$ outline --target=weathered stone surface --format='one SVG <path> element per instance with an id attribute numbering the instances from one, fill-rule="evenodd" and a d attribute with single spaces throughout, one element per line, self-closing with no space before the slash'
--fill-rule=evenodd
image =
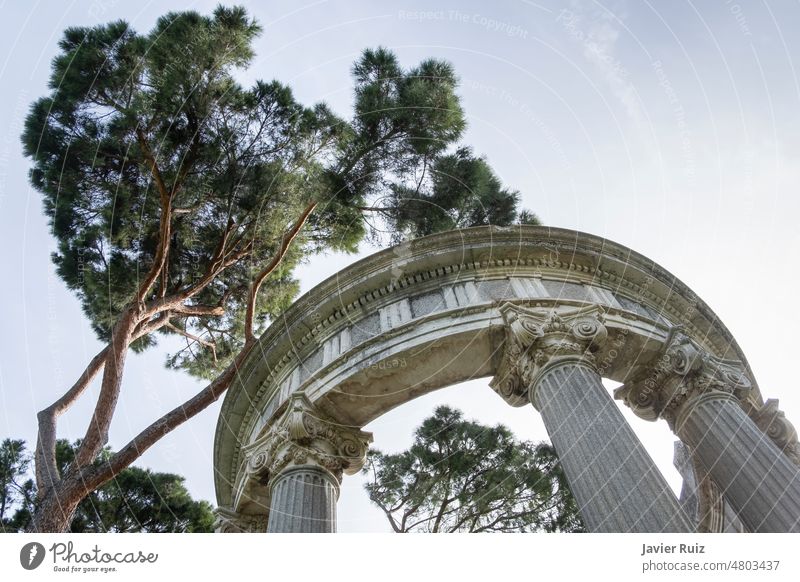
<path id="1" fill-rule="evenodd" d="M 559 298 L 582 301 L 586 301 L 588 296 L 587 289 L 581 285 L 569 282 L 549 280 L 543 280 L 542 283 L 550 296 Z"/>
<path id="2" fill-rule="evenodd" d="M 300 395 L 328 424 L 355 430 L 394 407 L 443 386 L 479 377 L 493 377 L 499 393 L 509 388 L 520 405 L 528 401 L 529 380 L 543 369 L 536 361 L 508 385 L 505 313 L 510 309 L 537 310 L 561 317 L 576 310 L 601 322 L 605 341 L 590 342 L 582 354 L 600 376 L 626 383 L 623 399 L 639 413 L 674 423 L 680 403 L 687 401 L 684 381 L 668 382 L 652 404 L 634 389 L 636 381 L 658 369 L 665 350 L 679 333 L 688 338 L 691 349 L 704 355 L 704 374 L 691 370 L 691 382 L 719 384 L 732 372 L 741 383 L 730 390 L 747 393 L 740 406 L 761 433 L 767 433 L 786 459 L 798 458 L 797 433 L 776 405 L 763 400 L 742 352 L 717 316 L 682 283 L 664 269 L 631 250 L 602 238 L 563 229 L 524 226 L 509 228 L 480 227 L 421 238 L 373 255 L 342 271 L 304 295 L 266 331 L 225 397 L 217 429 L 214 452 L 218 504 L 244 515 L 265 514 L 272 501 L 266 481 L 298 464 L 322 464 L 338 454 L 328 440 L 314 437 L 298 449 L 296 439 L 268 457 L 286 459 L 293 450 L 298 457 L 279 469 L 257 468 L 255 450 L 262 446 Z M 587 333 L 572 334 L 579 344 Z"/>
<path id="3" fill-rule="evenodd" d="M 602 311 L 595 306 L 560 312 L 524 309 L 509 304 L 501 308 L 507 325 L 503 361 L 492 385 L 512 405 L 526 398 L 541 413 L 551 441 L 555 447 L 588 529 L 595 532 L 692 532 L 692 525 L 666 482 L 602 384 L 597 368 L 595 354 L 607 343 L 608 335 Z"/>
<path id="4" fill-rule="evenodd" d="M 214 510 L 214 514 L 216 518 L 214 526 L 216 533 L 261 533 L 267 530 L 267 514 L 259 514 L 253 515 L 237 513 L 227 508 L 219 507 Z"/>
<path id="5" fill-rule="evenodd" d="M 751 420 L 730 394 L 714 391 L 696 397 L 678 416 L 676 430 L 679 437 L 692 448 L 694 454 L 704 469 L 708 472 L 749 530 L 755 532 L 800 532 L 800 471 Z"/>
<path id="6" fill-rule="evenodd" d="M 336 478 L 322 467 L 311 465 L 298 465 L 286 470 L 276 477 L 271 487 L 271 502 L 269 516 L 268 533 L 331 533 L 336 531 L 336 503 L 339 493 L 339 486 Z"/>
<path id="7" fill-rule="evenodd" d="M 368 339 L 374 337 L 380 333 L 380 317 L 379 313 L 374 313 L 353 325 L 351 329 L 351 337 L 354 346 L 362 343 Z"/>
<path id="8" fill-rule="evenodd" d="M 585 365 L 565 363 L 544 373 L 535 392 L 535 406 L 541 412 L 551 440 L 556 449 L 588 529 L 593 532 L 690 532 L 693 528 L 664 478 L 616 406 L 594 370 Z"/>
<path id="9" fill-rule="evenodd" d="M 435 291 L 411 297 L 411 304 L 414 318 L 423 317 L 434 312 L 443 310 L 446 306 L 443 295 L 440 291 Z"/>

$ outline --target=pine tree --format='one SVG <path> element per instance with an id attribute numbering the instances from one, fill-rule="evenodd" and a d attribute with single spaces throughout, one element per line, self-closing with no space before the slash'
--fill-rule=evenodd
<path id="1" fill-rule="evenodd" d="M 373 478 L 365 486 L 371 501 L 381 509 L 395 532 L 577 532 L 585 531 L 577 507 L 553 447 L 546 443 L 535 444 L 517 440 L 509 429 L 502 425 L 492 427 L 465 420 L 461 412 L 442 405 L 416 429 L 413 445 L 399 454 L 385 454 L 377 450 L 370 450 L 364 472 Z"/>
<path id="2" fill-rule="evenodd" d="M 58 249 L 52 256 L 59 276 L 78 297 L 97 336 L 106 344 L 62 397 L 38 414 L 39 437 L 34 458 L 39 499 L 31 528 L 44 531 L 65 531 L 82 499 L 121 472 L 153 444 L 223 395 L 267 324 L 290 303 L 299 289 L 292 270 L 298 263 L 326 250 L 354 251 L 365 236 L 388 228 L 400 238 L 483 221 L 506 223 L 516 219 L 516 195 L 501 188 L 484 161 L 470 159 L 466 153 L 448 154 L 466 127 L 454 71 L 448 63 L 432 59 L 406 70 L 387 49 L 366 50 L 354 66 L 355 106 L 350 120 L 336 116 L 325 104 L 301 105 L 283 83 L 259 81 L 243 88 L 235 74 L 253 61 L 252 43 L 262 29 L 243 9 L 218 7 L 211 17 L 192 12 L 169 13 L 159 19 L 150 34 L 138 34 L 124 21 L 65 31 L 51 69 L 50 93 L 32 104 L 22 138 L 25 153 L 32 159 L 31 183 L 40 191 Z M 194 397 L 159 418 L 98 465 L 120 395 L 127 353 L 154 347 L 161 335 L 183 339 L 186 347 L 168 356 L 166 365 L 209 381 Z M 100 383 L 99 395 L 72 464 L 62 469 L 57 464 L 57 418 L 73 405 L 96 377 Z M 468 217 L 427 224 L 428 217 L 411 212 L 416 202 L 400 192 L 414 182 L 447 214 Z M 462 186 L 481 200 L 453 194 Z"/>
<path id="3" fill-rule="evenodd" d="M 184 478 L 175 474 L 155 472 L 137 467 L 127 467 L 112 480 L 92 492 L 79 503 L 68 529 L 72 533 L 137 532 L 156 533 L 213 532 L 214 517 L 209 503 L 192 499 L 184 484 Z M 26 451 L 24 441 L 7 439 L 0 443 L 0 532 L 20 532 L 30 527 L 37 501 L 35 483 L 27 474 L 31 459 Z M 63 471 L 72 462 L 79 443 L 72 444 L 65 440 L 58 440 L 56 444 L 57 466 Z M 113 453 L 105 449 L 96 462 L 101 463 Z"/>

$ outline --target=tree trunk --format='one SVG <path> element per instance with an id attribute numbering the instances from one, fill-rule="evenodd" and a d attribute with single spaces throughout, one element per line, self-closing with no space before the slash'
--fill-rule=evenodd
<path id="1" fill-rule="evenodd" d="M 48 492 L 40 501 L 33 515 L 29 531 L 39 533 L 63 533 L 68 532 L 75 513 L 80 502 L 86 494 L 86 490 L 79 486 L 63 482 L 52 488 Z"/>
<path id="2" fill-rule="evenodd" d="M 154 422 L 100 467 L 92 465 L 108 439 L 108 432 L 120 394 L 126 356 L 131 342 L 147 333 L 136 334 L 142 324 L 150 332 L 170 323 L 168 311 L 186 315 L 190 309 L 201 310 L 204 315 L 218 315 L 224 310 L 219 306 L 182 306 L 183 298 L 174 305 L 162 305 L 164 318 L 156 322 L 143 323 L 159 311 L 145 312 L 139 303 L 129 305 L 115 326 L 109 346 L 103 350 L 103 375 L 101 388 L 89 426 L 71 467 L 59 481 L 55 484 L 55 419 L 41 431 L 47 438 L 47 451 L 41 444 L 37 447 L 36 468 L 38 477 L 50 455 L 50 472 L 48 480 L 39 479 L 41 497 L 33 516 L 29 531 L 59 533 L 68 532 L 77 507 L 90 492 L 107 482 L 141 456 L 143 452 L 164 436 L 197 414 L 225 393 L 256 341 L 253 331 L 253 321 L 259 288 L 263 281 L 280 265 L 291 245 L 316 207 L 316 202 L 311 202 L 305 209 L 294 225 L 283 235 L 280 246 L 272 260 L 253 282 L 248 298 L 245 340 L 244 345 L 227 369 L 196 395 Z M 140 302 L 155 280 L 151 275 L 139 295 Z M 79 390 L 72 388 L 62 400 L 66 398 L 74 391 L 78 397 L 85 386 Z M 93 375 L 84 373 L 86 385 Z M 42 495 L 42 482 L 48 487 Z M 221 249 L 224 254 L 224 240 Z"/>

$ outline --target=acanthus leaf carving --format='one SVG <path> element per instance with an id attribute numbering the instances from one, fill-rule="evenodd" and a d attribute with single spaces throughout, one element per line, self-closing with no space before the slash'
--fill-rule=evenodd
<path id="1" fill-rule="evenodd" d="M 245 448 L 247 478 L 264 484 L 289 466 L 307 464 L 318 464 L 328 470 L 340 481 L 343 473 L 356 474 L 365 463 L 367 451 L 373 434 L 340 424 L 318 411 L 303 393 L 296 393 L 291 396 L 286 409 L 265 435 Z"/>
<path id="2" fill-rule="evenodd" d="M 800 445 L 797 431 L 793 425 L 786 417 L 784 412 L 779 409 L 778 399 L 768 399 L 761 407 L 750 405 L 746 410 L 762 432 L 768 436 L 786 455 L 794 464 L 800 466 Z"/>
<path id="3" fill-rule="evenodd" d="M 507 302 L 500 308 L 505 324 L 505 343 L 502 361 L 491 385 L 510 405 L 521 406 L 530 402 L 529 392 L 545 369 L 557 362 L 566 359 L 579 361 L 595 367 L 594 353 L 607 341 L 608 333 L 604 323 L 603 310 L 598 304 L 562 312 L 551 309 L 527 309 Z"/>
<path id="4" fill-rule="evenodd" d="M 218 533 L 253 533 L 266 532 L 268 517 L 267 515 L 260 515 L 242 514 L 223 507 L 219 507 L 214 510 L 215 519 L 214 530 Z"/>
<path id="5" fill-rule="evenodd" d="M 644 371 L 628 381 L 614 392 L 615 398 L 623 401 L 639 416 L 647 420 L 665 419 L 674 430 L 677 414 L 687 402 L 700 395 L 712 392 L 730 395 L 742 402 L 748 401 L 752 384 L 741 361 L 720 358 L 709 353 L 682 332 L 681 327 L 673 327 L 660 352 L 649 367 L 642 367 Z"/>

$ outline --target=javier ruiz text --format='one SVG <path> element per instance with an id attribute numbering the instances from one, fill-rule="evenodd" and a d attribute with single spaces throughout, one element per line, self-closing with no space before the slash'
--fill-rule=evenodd
<path id="1" fill-rule="evenodd" d="M 662 543 L 655 545 L 642 544 L 642 556 L 649 554 L 670 554 L 674 553 L 687 554 L 705 554 L 705 546 L 700 544 L 686 544 L 666 545 Z"/>

